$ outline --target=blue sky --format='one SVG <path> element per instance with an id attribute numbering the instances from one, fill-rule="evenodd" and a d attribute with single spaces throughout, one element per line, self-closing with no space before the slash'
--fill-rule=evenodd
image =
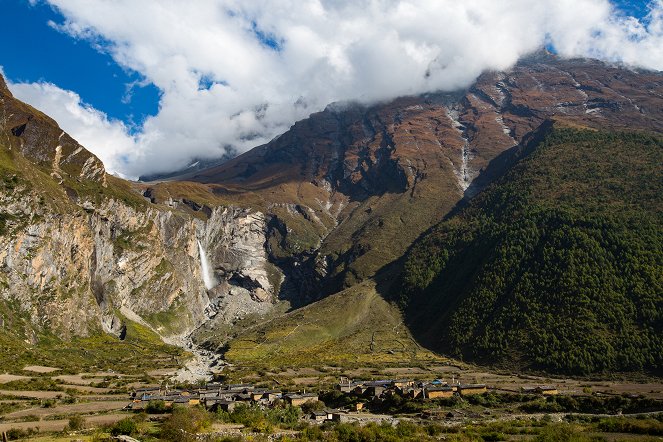
<path id="1" fill-rule="evenodd" d="M 629 15 L 633 16 L 637 18 L 642 18 L 645 14 L 646 16 L 648 1 L 644 0 L 613 0 L 613 3 L 621 10 L 625 13 Z"/>
<path id="2" fill-rule="evenodd" d="M 242 152 L 270 140 L 299 120 L 335 101 L 354 100 L 370 102 L 436 90 L 452 90 L 468 86 L 484 69 L 507 69 L 517 58 L 550 42 L 562 56 L 591 56 L 659 70 L 663 68 L 663 0 L 651 0 L 657 13 L 653 27 L 623 19 L 627 15 L 640 19 L 649 12 L 650 1 L 611 0 L 620 12 L 612 16 L 608 0 L 477 0 L 467 3 L 456 0 L 320 0 L 243 0 L 197 0 L 193 9 L 186 2 L 158 0 L 1 0 L 0 63 L 14 95 L 51 115 L 70 134 L 103 160 L 108 170 L 127 177 L 182 168 L 199 159 L 218 158 L 230 150 Z"/>
<path id="3" fill-rule="evenodd" d="M 55 84 L 64 89 L 75 91 L 82 97 L 83 101 L 104 112 L 110 117 L 124 121 L 132 128 L 140 124 L 147 115 L 157 115 L 160 90 L 148 82 L 141 87 L 139 83 L 145 79 L 136 72 L 121 67 L 108 55 L 94 49 L 89 42 L 75 39 L 49 26 L 49 20 L 58 23 L 63 22 L 63 17 L 47 4 L 39 3 L 32 7 L 27 0 L 3 0 L 2 5 L 3 24 L 0 28 L 0 63 L 6 76 L 13 82 L 32 82 L 45 81 Z M 128 95 L 127 90 L 131 85 L 135 85 Z"/>

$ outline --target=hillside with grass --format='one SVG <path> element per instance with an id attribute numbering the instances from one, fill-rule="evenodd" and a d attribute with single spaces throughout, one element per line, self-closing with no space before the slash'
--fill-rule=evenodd
<path id="1" fill-rule="evenodd" d="M 406 258 L 400 284 L 394 292 L 406 310 L 408 324 L 423 343 L 450 356 L 481 362 L 575 374 L 617 371 L 661 370 L 663 366 L 663 281 L 663 139 L 645 134 L 563 129 L 554 129 L 540 146 L 474 200 L 458 214 L 433 228 L 414 245 Z"/>
<path id="2" fill-rule="evenodd" d="M 279 367 L 319 367 L 327 365 L 350 367 L 393 365 L 402 363 L 419 364 L 434 361 L 438 363 L 444 359 L 419 346 L 413 339 L 403 321 L 399 309 L 379 296 L 374 281 L 368 281 L 302 308 L 289 312 L 246 330 L 228 343 L 224 357 L 230 362 L 237 365 L 268 368 Z"/>

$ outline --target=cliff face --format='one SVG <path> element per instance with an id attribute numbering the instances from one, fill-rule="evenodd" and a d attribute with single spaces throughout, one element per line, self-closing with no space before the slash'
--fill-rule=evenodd
<path id="1" fill-rule="evenodd" d="M 186 204 L 171 201 L 171 206 L 150 204 L 128 183 L 106 174 L 100 161 L 60 129 L 54 121 L 32 108 L 14 99 L 6 88 L 1 88 L 0 96 L 0 301 L 13 306 L 2 324 L 15 324 L 19 316 L 30 317 L 25 338 L 33 340 L 38 331 L 51 331 L 64 338 L 88 335 L 102 330 L 122 336 L 126 319 L 149 325 L 163 336 L 188 334 L 209 318 L 221 313 L 221 320 L 233 321 L 249 313 L 268 311 L 272 306 L 273 283 L 279 283 L 278 273 L 269 277 L 265 248 L 266 221 L 261 212 L 229 206 L 219 206 L 204 213 L 192 211 Z M 205 288 L 201 255 L 207 258 L 211 283 Z"/>

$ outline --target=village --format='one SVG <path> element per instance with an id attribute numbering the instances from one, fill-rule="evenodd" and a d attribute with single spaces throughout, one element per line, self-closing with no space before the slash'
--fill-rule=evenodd
<path id="1" fill-rule="evenodd" d="M 448 434 L 469 423 L 483 425 L 488 432 L 492 422 L 511 422 L 515 418 L 523 420 L 513 431 L 537 431 L 540 420 L 547 416 L 556 423 L 575 413 L 588 413 L 599 417 L 660 412 L 663 408 L 663 394 L 660 384 L 579 380 L 491 373 L 448 366 L 430 368 L 404 367 L 381 370 L 366 368 L 343 371 L 308 368 L 220 377 L 214 382 L 191 384 L 173 380 L 172 369 L 130 374 L 109 371 L 69 374 L 55 367 L 27 366 L 18 374 L 0 374 L 0 433 L 6 432 L 9 440 L 21 440 L 46 434 L 58 434 L 63 441 L 75 434 L 78 439 L 89 442 L 97 431 L 109 437 L 118 432 L 138 437 L 154 437 L 182 416 L 193 416 L 210 422 L 204 431 L 215 437 L 241 438 L 251 433 L 280 434 L 291 438 L 305 431 L 335 432 L 355 428 L 405 428 L 408 424 Z"/>
<path id="2" fill-rule="evenodd" d="M 439 379 L 425 381 L 408 379 L 386 380 L 352 380 L 347 377 L 342 377 L 334 387 L 335 391 L 352 399 L 352 405 L 337 409 L 327 407 L 320 401 L 319 393 L 302 391 L 286 392 L 275 389 L 258 388 L 250 384 L 226 384 L 212 382 L 197 388 L 171 389 L 167 387 L 148 387 L 135 390 L 132 396 L 132 402 L 126 407 L 133 411 L 163 411 L 176 406 L 203 406 L 210 411 L 219 411 L 232 412 L 240 405 L 252 405 L 266 408 L 285 405 L 304 408 L 306 417 L 316 422 L 334 421 L 339 422 L 347 422 L 357 420 L 357 414 L 367 411 L 368 405 L 381 402 L 395 395 L 410 399 L 430 400 L 457 397 L 464 397 L 486 393 L 490 388 L 484 384 L 463 384 L 454 379 L 449 383 Z M 549 396 L 558 394 L 557 388 L 550 386 L 521 387 L 521 393 Z"/>

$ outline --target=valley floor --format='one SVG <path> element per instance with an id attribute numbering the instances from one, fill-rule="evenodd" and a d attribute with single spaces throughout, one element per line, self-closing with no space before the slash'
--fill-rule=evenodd
<path id="1" fill-rule="evenodd" d="M 247 367 L 229 366 L 223 373 L 224 383 L 251 383 L 259 387 L 277 388 L 283 391 L 317 391 L 323 403 L 297 408 L 292 421 L 283 422 L 287 407 L 280 411 L 252 406 L 241 412 L 208 412 L 195 407 L 180 410 L 173 414 L 168 410 L 148 415 L 128 411 L 132 393 L 137 389 L 157 385 L 175 387 L 183 385 L 173 381 L 176 367 L 149 370 L 143 373 L 114 371 L 66 373 L 56 367 L 51 370 L 26 368 L 0 375 L 0 433 L 6 432 L 10 440 L 21 439 L 39 441 L 104 440 L 128 421 L 133 422 L 129 432 L 139 440 L 165 440 L 161 432 L 170 425 L 178 413 L 193 413 L 205 423 L 198 429 L 210 440 L 263 440 L 270 433 L 270 440 L 357 440 L 346 434 L 373 434 L 376 440 L 586 440 L 605 441 L 628 440 L 659 440 L 663 432 L 663 382 L 656 380 L 641 382 L 617 380 L 586 380 L 492 372 L 481 368 L 448 362 L 424 365 L 359 366 L 344 368 L 325 365 L 250 372 Z M 357 379 L 403 379 L 422 380 L 441 379 L 452 382 L 487 384 L 488 392 L 482 395 L 435 400 L 389 399 L 378 401 L 352 396 L 349 403 L 357 400 L 367 405 L 363 412 L 346 412 L 346 423 L 318 423 L 311 419 L 309 410 L 321 407 L 341 407 L 345 399 L 333 388 L 341 376 Z M 522 389 L 544 384 L 556 388 L 559 394 L 552 397 L 522 394 Z"/>

